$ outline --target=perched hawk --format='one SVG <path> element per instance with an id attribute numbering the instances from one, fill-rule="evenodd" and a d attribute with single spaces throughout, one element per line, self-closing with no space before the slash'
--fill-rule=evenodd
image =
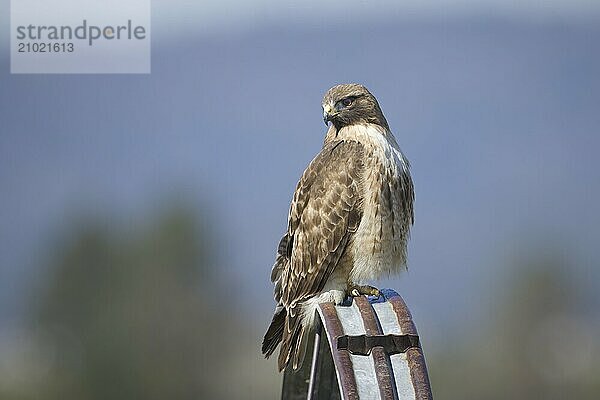
<path id="1" fill-rule="evenodd" d="M 410 227 L 414 221 L 413 206 L 414 194 L 408 161 L 402 153 L 375 98 L 364 86 L 357 84 L 336 85 L 325 94 L 322 104 L 325 123 L 329 125 L 322 149 L 305 170 L 296 188 L 290 208 L 287 229 L 279 244 L 275 262 L 271 274 L 277 306 L 271 323 L 263 339 L 262 352 L 268 358 L 281 342 L 278 364 L 280 372 L 290 363 L 295 371 L 302 363 L 310 330 L 313 326 L 316 306 L 322 302 L 342 303 L 347 295 L 378 294 L 378 289 L 361 285 L 366 281 L 399 272 L 406 267 L 407 245 Z"/>

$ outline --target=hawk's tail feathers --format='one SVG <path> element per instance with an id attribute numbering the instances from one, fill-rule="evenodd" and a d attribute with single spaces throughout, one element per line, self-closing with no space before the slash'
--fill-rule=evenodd
<path id="1" fill-rule="evenodd" d="M 284 306 L 278 305 L 275 310 L 272 320 L 268 329 L 264 336 L 262 344 L 262 352 L 265 357 L 266 358 L 270 357 L 276 348 L 278 344 L 282 341 L 283 333 L 284 328 L 286 320 L 286 310 Z"/>
<path id="2" fill-rule="evenodd" d="M 310 336 L 309 332 L 310 328 L 306 326 L 300 326 L 300 332 L 299 337 L 292 355 L 292 365 L 294 372 L 302 367 L 308 345 L 308 340 Z"/>
<path id="3" fill-rule="evenodd" d="M 288 312 L 285 307 L 278 305 L 276 309 L 270 325 L 264 336 L 262 344 L 262 353 L 267 359 L 271 356 L 279 344 L 281 344 L 278 360 L 278 366 L 280 372 L 289 364 L 291 364 L 294 371 L 299 369 L 303 363 L 307 347 L 309 336 L 310 326 L 304 326 L 302 316 L 297 314 L 295 307 Z"/>
<path id="4" fill-rule="evenodd" d="M 310 326 L 305 326 L 303 315 L 298 315 L 298 311 L 295 307 L 289 309 L 287 314 L 280 351 L 278 359 L 278 365 L 279 371 L 283 370 L 291 363 L 292 367 L 294 371 L 298 370 L 302 365 L 306 351 L 309 335 Z"/>

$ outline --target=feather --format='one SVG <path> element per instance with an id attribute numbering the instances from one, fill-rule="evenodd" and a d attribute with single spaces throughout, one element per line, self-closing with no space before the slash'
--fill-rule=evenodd
<path id="1" fill-rule="evenodd" d="M 343 300 L 348 284 L 375 278 L 398 271 L 406 265 L 406 247 L 410 226 L 414 219 L 413 207 L 414 193 L 408 162 L 400 150 L 374 97 L 361 84 L 337 85 L 328 91 L 324 98 L 325 110 L 337 110 L 335 116 L 325 115 L 333 123 L 328 129 L 323 147 L 304 172 L 296 187 L 289 210 L 287 230 L 280 241 L 271 274 L 277 308 L 263 340 L 262 351 L 268 358 L 281 343 L 277 367 L 282 370 L 289 365 L 295 370 L 301 367 L 313 325 L 314 311 L 319 302 L 330 301 L 339 303 Z M 354 109 L 338 109 L 333 106 L 349 95 L 354 99 Z"/>

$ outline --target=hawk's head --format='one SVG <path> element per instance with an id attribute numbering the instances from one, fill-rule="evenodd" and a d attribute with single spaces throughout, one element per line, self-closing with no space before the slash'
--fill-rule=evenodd
<path id="1" fill-rule="evenodd" d="M 325 123 L 332 122 L 334 126 L 338 129 L 348 125 L 366 123 L 373 123 L 388 129 L 387 122 L 383 114 L 375 97 L 363 86 L 359 84 L 341 84 L 335 86 L 328 90 L 323 99 L 322 105 L 323 109 L 323 116 Z"/>

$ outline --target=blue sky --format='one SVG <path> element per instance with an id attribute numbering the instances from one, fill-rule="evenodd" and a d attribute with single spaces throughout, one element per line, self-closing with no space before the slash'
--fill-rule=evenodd
<path id="1" fill-rule="evenodd" d="M 319 111 L 322 93 L 333 84 L 350 80 L 364 83 L 375 93 L 402 147 L 412 163 L 417 193 L 416 222 L 410 247 L 410 273 L 383 284 L 400 290 L 426 330 L 442 333 L 454 323 L 473 322 L 498 295 L 506 269 L 533 247 L 568 253 L 573 276 L 597 290 L 598 197 L 600 192 L 596 150 L 600 144 L 600 105 L 598 1 L 517 2 L 403 2 L 360 3 L 307 1 L 295 9 L 274 1 L 251 2 L 154 2 L 153 15 L 153 68 L 150 76 L 9 76 L 7 54 L 0 55 L 0 221 L 0 318 L 13 319 L 31 279 L 41 272 L 33 269 L 60 227 L 78 214 L 97 213 L 127 224 L 142 220 L 173 193 L 180 193 L 210 212 L 223 244 L 218 250 L 225 265 L 221 270 L 261 326 L 270 316 L 272 301 L 268 274 L 296 180 L 321 145 L 324 129 Z M 1 13 L 3 27 L 7 27 L 7 13 Z"/>
<path id="2" fill-rule="evenodd" d="M 554 20 L 563 21 L 587 21 L 597 19 L 600 15 L 600 3 L 594 0 L 548 0 L 544 1 L 520 0 L 410 0 L 401 1 L 387 0 L 359 1 L 330 0 L 330 1 L 309 0 L 291 3 L 274 0 L 205 0 L 201 1 L 185 0 L 160 1 L 153 0 L 152 5 L 154 40 L 161 41 L 188 35 L 217 35 L 250 30 L 271 25 L 312 25 L 336 23 L 377 23 L 380 19 L 443 18 L 470 15 L 486 15 L 535 22 Z M 50 2 L 40 1 L 45 6 L 44 14 L 64 14 L 60 7 L 52 7 Z M 0 26 L 4 30 L 8 29 L 9 13 L 3 11 Z M 9 0 L 2 0 L 0 4 L 3 10 L 9 10 Z M 7 42 L 3 41 L 2 46 L 6 46 Z"/>

